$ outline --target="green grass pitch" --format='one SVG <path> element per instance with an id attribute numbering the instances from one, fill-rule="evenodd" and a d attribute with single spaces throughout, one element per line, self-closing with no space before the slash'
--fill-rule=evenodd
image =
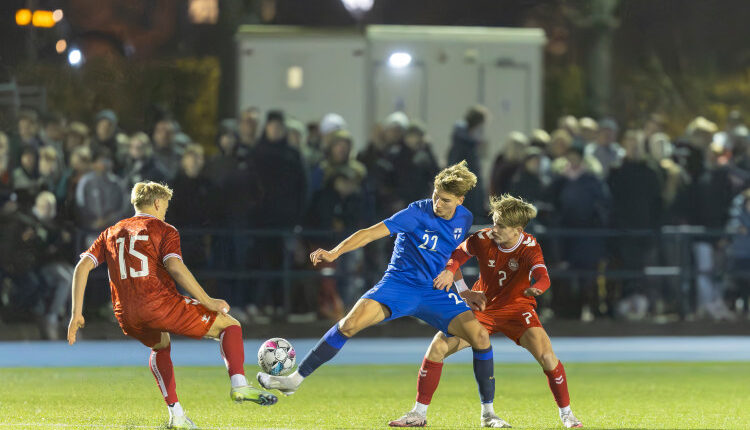
<path id="1" fill-rule="evenodd" d="M 750 427 L 750 363 L 617 363 L 577 364 L 566 364 L 573 409 L 587 428 L 672 429 L 737 429 Z M 387 421 L 398 417 L 413 405 L 418 364 L 410 365 L 325 366 L 308 379 L 297 394 L 283 398 L 273 407 L 231 403 L 228 396 L 229 386 L 225 369 L 218 367 L 176 367 L 178 396 L 189 416 L 202 428 L 285 428 L 308 429 L 357 428 L 387 428 Z M 166 408 L 146 363 L 141 367 L 93 368 L 46 368 L 0 369 L 0 428 L 160 428 L 166 421 Z M 495 410 L 516 428 L 561 428 L 556 407 L 539 366 L 523 364 L 497 364 Z M 476 428 L 479 423 L 478 395 L 470 365 L 449 363 L 443 369 L 443 377 L 428 414 L 429 428 Z M 257 367 L 247 365 L 248 376 L 253 377 Z"/>

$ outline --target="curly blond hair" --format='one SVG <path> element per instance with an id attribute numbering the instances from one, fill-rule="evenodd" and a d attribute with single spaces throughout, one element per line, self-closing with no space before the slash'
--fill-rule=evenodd
<path id="1" fill-rule="evenodd" d="M 537 216 L 537 211 L 536 207 L 520 198 L 515 197 L 509 194 L 503 194 L 502 196 L 490 196 L 490 214 L 496 224 L 507 227 L 518 227 L 525 228 L 530 221 Z"/>
<path id="2" fill-rule="evenodd" d="M 156 199 L 160 199 L 169 201 L 172 197 L 173 191 L 166 185 L 149 181 L 144 182 L 139 182 L 134 185 L 131 194 L 131 202 L 137 210 L 153 205 Z"/>
<path id="3" fill-rule="evenodd" d="M 434 187 L 439 191 L 447 192 L 457 196 L 463 196 L 476 186 L 477 182 L 477 178 L 475 174 L 470 171 L 467 166 L 467 162 L 464 160 L 460 162 L 444 169 L 437 174 L 434 181 Z"/>

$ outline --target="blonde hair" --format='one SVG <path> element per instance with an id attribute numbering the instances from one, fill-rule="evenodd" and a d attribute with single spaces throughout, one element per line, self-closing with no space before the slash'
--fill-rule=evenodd
<path id="1" fill-rule="evenodd" d="M 437 174 L 434 181 L 434 187 L 439 191 L 443 191 L 458 196 L 463 196 L 476 186 L 477 182 L 477 178 L 475 174 L 470 171 L 467 166 L 467 162 L 464 160 L 460 162 L 444 169 Z"/>
<path id="2" fill-rule="evenodd" d="M 157 183 L 155 182 L 147 181 L 136 183 L 133 187 L 131 194 L 131 202 L 135 208 L 140 209 L 153 205 L 156 199 L 161 199 L 169 201 L 171 199 L 173 192 L 167 185 Z"/>
<path id="3" fill-rule="evenodd" d="M 490 214 L 495 222 L 499 225 L 507 227 L 518 227 L 525 228 L 528 223 L 537 216 L 537 210 L 535 206 L 525 201 L 521 198 L 514 197 L 509 194 L 503 194 L 502 196 L 490 196 Z"/>

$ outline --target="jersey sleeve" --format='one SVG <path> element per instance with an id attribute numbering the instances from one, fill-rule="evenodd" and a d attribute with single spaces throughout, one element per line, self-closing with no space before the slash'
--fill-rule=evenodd
<path id="1" fill-rule="evenodd" d="M 105 261 L 106 239 L 107 229 L 100 234 L 94 242 L 88 249 L 88 250 L 80 254 L 80 258 L 88 258 L 93 261 L 96 267 L 100 264 Z"/>
<path id="2" fill-rule="evenodd" d="M 389 218 L 383 221 L 386 226 L 392 235 L 399 233 L 410 232 L 416 229 L 419 224 L 419 216 L 420 212 L 418 207 L 413 203 L 406 208 L 396 213 Z"/>
<path id="3" fill-rule="evenodd" d="M 550 287 L 550 280 L 548 275 L 547 268 L 545 264 L 541 248 L 537 242 L 535 246 L 527 249 L 527 255 L 529 259 L 529 280 L 535 280 L 533 287 L 545 291 Z"/>
<path id="4" fill-rule="evenodd" d="M 180 237 L 178 232 L 174 227 L 167 225 L 164 230 L 163 236 L 160 244 L 159 255 L 160 260 L 164 263 L 170 258 L 178 258 L 182 260 Z"/>
<path id="5" fill-rule="evenodd" d="M 446 264 L 446 269 L 455 274 L 458 269 L 467 261 L 477 253 L 475 252 L 477 237 L 477 233 L 470 236 L 459 245 L 453 252 L 450 258 Z"/>

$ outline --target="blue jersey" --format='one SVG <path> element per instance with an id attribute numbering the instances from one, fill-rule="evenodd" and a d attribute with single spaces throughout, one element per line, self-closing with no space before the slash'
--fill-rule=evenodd
<path id="1" fill-rule="evenodd" d="M 409 206 L 384 221 L 391 234 L 397 234 L 392 256 L 386 272 L 386 276 L 392 276 L 410 283 L 432 287 L 432 281 L 444 269 L 445 265 L 451 254 L 462 241 L 469 231 L 473 221 L 473 216 L 470 211 L 461 205 L 457 206 L 453 217 L 448 221 L 434 214 L 431 198 L 411 203 Z"/>

